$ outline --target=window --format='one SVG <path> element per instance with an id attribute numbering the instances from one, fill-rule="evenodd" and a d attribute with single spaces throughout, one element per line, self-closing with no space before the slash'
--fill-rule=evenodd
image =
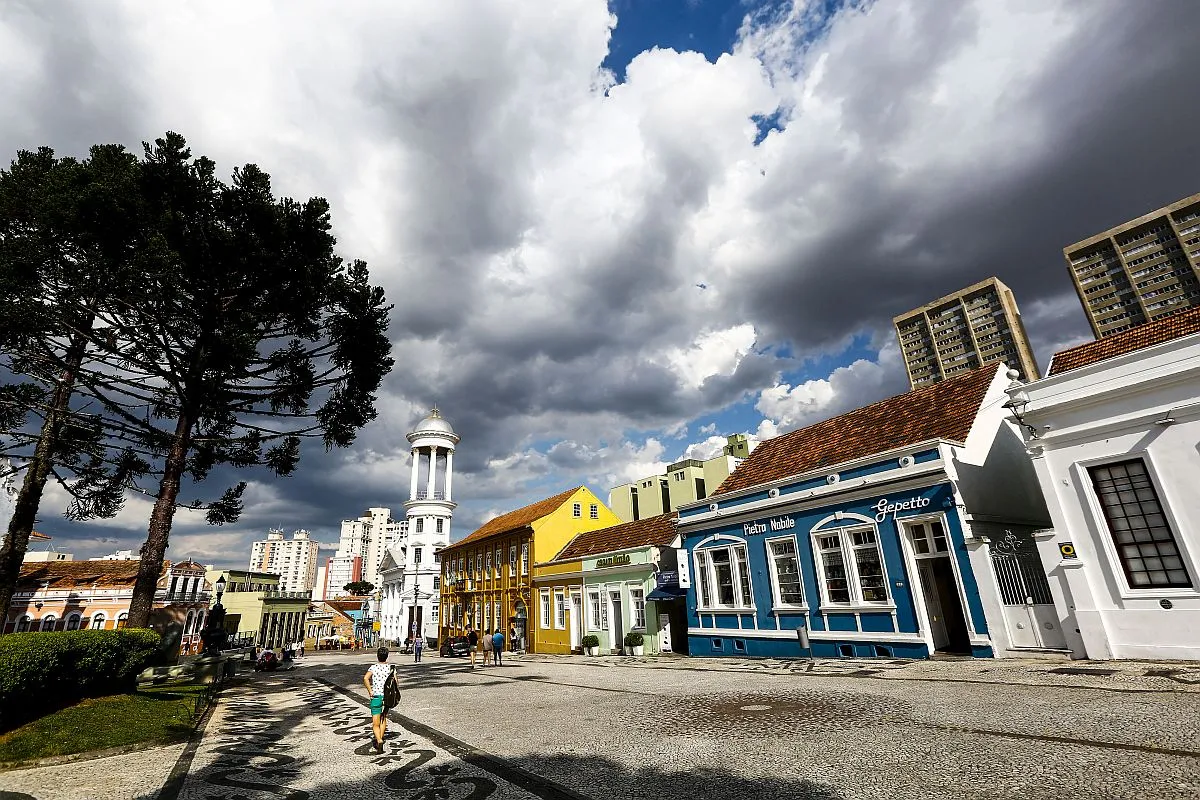
<path id="1" fill-rule="evenodd" d="M 798 606 L 804 603 L 802 584 L 797 562 L 797 546 L 794 537 L 783 539 L 773 540 L 766 543 L 771 557 L 771 570 L 774 586 L 774 602 L 780 606 Z"/>
<path id="2" fill-rule="evenodd" d="M 1167 522 L 1156 491 L 1143 462 L 1135 460 L 1094 467 L 1089 471 L 1130 589 L 1169 588 L 1191 588 L 1193 584 L 1182 558 L 1176 539 Z"/>
<path id="3" fill-rule="evenodd" d="M 544 589 L 540 591 L 540 627 L 547 630 L 550 626 L 550 594 L 548 589 Z"/>
<path id="4" fill-rule="evenodd" d="M 434 576 L 433 581 L 433 590 L 438 591 L 441 586 L 441 576 Z"/>
<path id="5" fill-rule="evenodd" d="M 600 602 L 600 630 L 608 630 L 609 626 L 609 602 Z"/>
<path id="6" fill-rule="evenodd" d="M 522 544 L 521 551 L 521 570 L 522 574 L 528 574 L 529 562 L 529 545 L 527 542 Z"/>
<path id="7" fill-rule="evenodd" d="M 596 630 L 600 628 L 601 614 L 601 608 L 600 595 L 598 591 L 593 590 L 588 592 L 588 617 L 586 624 L 588 630 Z"/>
<path id="8" fill-rule="evenodd" d="M 413 553 L 414 561 L 414 565 L 420 565 L 422 562 L 422 547 L 415 547 Z"/>
<path id="9" fill-rule="evenodd" d="M 638 629 L 646 629 L 646 613 L 644 590 L 640 588 L 630 588 L 630 597 L 633 614 L 633 628 Z"/>
<path id="10" fill-rule="evenodd" d="M 517 546 L 511 545 L 509 552 L 509 573 L 510 577 L 516 575 Z"/>
<path id="11" fill-rule="evenodd" d="M 554 624 L 555 628 L 561 630 L 566 628 L 566 601 L 564 591 L 557 588 L 554 592 Z"/>
<path id="12" fill-rule="evenodd" d="M 574 503 L 572 509 L 572 516 L 575 518 L 580 518 L 581 516 L 582 507 L 580 503 Z"/>
<path id="13" fill-rule="evenodd" d="M 817 534 L 814 538 L 818 562 L 818 574 L 821 580 L 823 603 L 836 605 L 867 604 L 884 604 L 889 601 L 886 572 L 883 564 L 876 531 L 872 526 Z"/>
<path id="14" fill-rule="evenodd" d="M 55 627 L 56 618 L 53 614 L 49 614 L 41 619 L 41 631 L 46 632 L 53 631 Z"/>
<path id="15" fill-rule="evenodd" d="M 193 633 L 193 628 L 195 620 L 195 615 L 193 611 L 189 611 L 187 615 L 183 631 L 184 636 Z"/>
<path id="16" fill-rule="evenodd" d="M 415 522 L 415 533 L 422 533 L 424 529 L 424 518 L 418 518 Z"/>
<path id="17" fill-rule="evenodd" d="M 98 612 L 93 616 L 90 629 L 99 630 L 104 630 L 107 620 L 104 614 Z"/>
<path id="18" fill-rule="evenodd" d="M 501 548 L 498 547 L 495 551 L 495 576 L 500 578 L 502 569 L 503 552 Z"/>
<path id="19" fill-rule="evenodd" d="M 444 532 L 444 520 L 441 518 L 437 518 L 435 523 L 436 533 L 440 534 Z"/>
<path id="20" fill-rule="evenodd" d="M 475 561 L 475 570 L 477 577 L 482 573 L 483 567 L 483 557 L 482 553 L 477 553 Z"/>
<path id="21" fill-rule="evenodd" d="M 589 508 L 589 515 L 590 519 L 594 520 L 598 520 L 599 516 L 597 504 L 591 504 Z"/>
<path id="22" fill-rule="evenodd" d="M 32 620 L 29 615 L 23 615 L 17 620 L 16 632 L 28 632 L 31 628 Z"/>
<path id="23" fill-rule="evenodd" d="M 431 606 L 431 621 L 436 622 L 439 620 L 439 606 L 435 604 L 436 605 Z"/>
<path id="24" fill-rule="evenodd" d="M 492 553 L 489 551 L 486 556 L 485 569 L 485 574 L 490 574 L 492 570 Z"/>
<path id="25" fill-rule="evenodd" d="M 750 585 L 745 544 L 740 544 L 696 550 L 697 570 L 699 577 L 701 605 L 707 607 L 733 607 L 744 608 L 751 607 L 753 602 Z"/>
<path id="26" fill-rule="evenodd" d="M 483 628 L 489 628 L 492 616 L 492 604 L 490 601 L 484 604 L 484 612 L 480 627 Z M 482 633 L 486 631 L 481 631 Z"/>

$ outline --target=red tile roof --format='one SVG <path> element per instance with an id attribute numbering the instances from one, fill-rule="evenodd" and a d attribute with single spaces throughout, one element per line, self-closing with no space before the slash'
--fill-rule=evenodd
<path id="1" fill-rule="evenodd" d="M 777 437 L 760 444 L 717 489 L 714 495 L 731 492 L 877 453 L 935 439 L 963 442 L 968 435 L 986 394 L 1002 365 L 989 365 L 938 383 L 886 399 L 810 426 Z"/>
<path id="2" fill-rule="evenodd" d="M 1055 375 L 1185 336 L 1200 332 L 1200 306 L 1143 324 L 1124 331 L 1059 352 L 1053 356 L 1048 375 Z"/>
<path id="3" fill-rule="evenodd" d="M 445 552 L 463 545 L 476 542 L 493 536 L 511 532 L 530 525 L 534 522 L 552 513 L 569 500 L 582 487 L 576 487 L 549 498 L 534 503 L 494 518 L 461 540 L 443 548 L 440 552 Z"/>
<path id="4" fill-rule="evenodd" d="M 88 560 L 79 561 L 33 562 L 21 565 L 17 586 L 24 589 L 35 588 L 47 583 L 52 590 L 96 585 L 105 586 L 133 586 L 138 572 L 140 561 L 126 561 Z M 164 562 L 164 572 L 169 566 L 169 562 Z"/>
<path id="5" fill-rule="evenodd" d="M 581 533 L 574 537 L 554 559 L 554 561 L 571 561 L 594 556 L 603 553 L 654 545 L 667 546 L 677 535 L 674 521 L 678 516 L 676 512 L 666 514 Z"/>

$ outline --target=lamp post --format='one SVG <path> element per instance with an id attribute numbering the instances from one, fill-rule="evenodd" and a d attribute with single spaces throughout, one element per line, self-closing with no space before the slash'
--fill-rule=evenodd
<path id="1" fill-rule="evenodd" d="M 216 601 L 207 618 L 205 627 L 201 634 L 201 638 L 204 644 L 202 652 L 205 655 L 219 655 L 226 643 L 227 634 L 224 628 L 224 622 L 226 613 L 221 601 L 226 584 L 226 577 L 222 574 L 215 583 L 216 593 Z"/>

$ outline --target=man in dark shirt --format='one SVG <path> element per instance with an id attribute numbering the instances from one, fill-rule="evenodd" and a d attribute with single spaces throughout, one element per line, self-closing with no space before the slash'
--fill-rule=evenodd
<path id="1" fill-rule="evenodd" d="M 467 637 L 469 645 L 469 649 L 470 665 L 473 670 L 475 667 L 475 660 L 476 652 L 479 642 L 479 636 L 473 627 L 468 626 L 467 631 Z"/>

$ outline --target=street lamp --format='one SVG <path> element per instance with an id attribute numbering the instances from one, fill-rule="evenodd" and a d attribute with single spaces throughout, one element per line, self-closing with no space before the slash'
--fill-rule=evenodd
<path id="1" fill-rule="evenodd" d="M 215 583 L 216 591 L 216 601 L 207 618 L 205 627 L 201 634 L 201 638 L 204 644 L 202 652 L 205 655 L 219 655 L 221 650 L 225 647 L 227 634 L 224 628 L 224 622 L 226 613 L 221 601 L 226 584 L 226 577 L 222 574 Z"/>
<path id="2" fill-rule="evenodd" d="M 1028 431 L 1031 439 L 1039 439 L 1036 429 L 1025 421 L 1024 414 L 1030 400 L 1028 392 L 1021 388 L 1014 387 L 1007 390 L 1010 398 L 1001 407 L 1009 411 L 1020 427 Z"/>

